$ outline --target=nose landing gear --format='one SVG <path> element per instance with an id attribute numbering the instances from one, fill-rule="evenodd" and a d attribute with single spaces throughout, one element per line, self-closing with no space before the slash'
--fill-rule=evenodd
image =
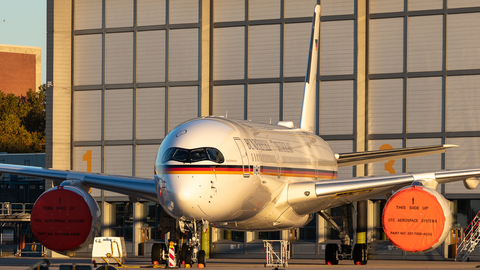
<path id="1" fill-rule="evenodd" d="M 165 234 L 166 243 L 155 243 L 152 247 L 152 251 L 151 255 L 152 263 L 165 264 L 168 268 L 169 264 L 169 258 L 171 261 L 173 256 L 175 265 L 179 267 L 183 264 L 192 266 L 194 263 L 202 264 L 204 268 L 206 265 L 206 254 L 204 250 L 201 250 L 200 235 L 200 231 L 201 225 L 208 228 L 208 221 L 184 221 L 178 220 L 178 226 L 170 227 L 171 230 Z M 173 253 L 175 254 L 170 254 L 169 248 L 167 246 L 171 241 L 175 247 Z M 190 233 L 190 237 L 188 237 L 188 230 Z"/>

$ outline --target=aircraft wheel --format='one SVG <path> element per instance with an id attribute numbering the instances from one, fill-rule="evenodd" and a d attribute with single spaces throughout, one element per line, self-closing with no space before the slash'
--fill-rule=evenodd
<path id="1" fill-rule="evenodd" d="M 199 264 L 204 264 L 202 265 L 206 266 L 206 254 L 204 250 L 200 250 L 197 255 L 198 263 Z"/>
<path id="2" fill-rule="evenodd" d="M 337 265 L 338 263 L 338 245 L 336 244 L 327 244 L 325 254 L 325 264 L 330 265 Z"/>
<path id="3" fill-rule="evenodd" d="M 366 265 L 367 263 L 368 258 L 367 255 L 367 245 L 365 244 L 355 244 L 353 252 L 354 265 Z"/>
<path id="4" fill-rule="evenodd" d="M 181 248 L 179 259 L 179 264 L 180 266 L 182 261 L 186 261 L 186 252 L 188 248 L 188 245 L 184 243 Z"/>
<path id="5" fill-rule="evenodd" d="M 192 251 L 189 249 L 187 249 L 186 252 L 185 264 L 190 264 L 188 265 L 192 266 Z"/>
<path id="6" fill-rule="evenodd" d="M 151 258 L 152 264 L 156 261 L 159 263 L 160 263 L 161 257 L 161 253 L 162 249 L 161 248 L 162 244 L 156 243 L 155 242 L 152 246 L 151 254 Z"/>

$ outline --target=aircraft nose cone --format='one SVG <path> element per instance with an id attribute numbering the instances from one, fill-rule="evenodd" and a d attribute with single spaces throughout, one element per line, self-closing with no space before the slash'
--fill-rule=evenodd
<path id="1" fill-rule="evenodd" d="M 178 217 L 187 216 L 197 218 L 206 218 L 206 214 L 200 209 L 200 204 L 202 204 L 202 196 L 205 196 L 202 186 L 206 186 L 202 182 L 204 179 L 190 175 L 170 175 L 167 187 L 168 195 L 166 205 L 168 209 L 174 216 Z"/>

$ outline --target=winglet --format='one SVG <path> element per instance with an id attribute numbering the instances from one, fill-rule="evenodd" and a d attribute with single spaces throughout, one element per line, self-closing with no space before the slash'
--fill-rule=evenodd
<path id="1" fill-rule="evenodd" d="M 320 5 L 316 5 L 315 8 L 312 24 L 312 30 L 311 34 L 310 47 L 307 70 L 305 81 L 303 101 L 299 128 L 310 132 L 314 132 L 315 108 L 316 84 L 317 64 L 318 58 L 319 40 L 320 18 L 320 13 L 321 9 Z"/>

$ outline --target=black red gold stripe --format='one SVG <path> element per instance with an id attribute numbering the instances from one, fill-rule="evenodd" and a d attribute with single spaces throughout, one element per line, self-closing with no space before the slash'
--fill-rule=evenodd
<path id="1" fill-rule="evenodd" d="M 244 170 L 242 165 L 218 165 L 214 166 L 206 165 L 164 165 L 163 168 L 163 172 L 159 171 L 159 173 L 168 174 L 215 174 L 219 175 L 223 174 L 238 175 L 244 174 Z M 259 174 L 264 175 L 272 175 L 276 176 L 280 175 L 284 177 L 299 177 L 329 179 L 336 179 L 338 174 L 337 171 L 324 170 L 320 170 L 300 168 L 265 166 L 260 166 Z M 249 174 L 254 175 L 254 166 L 250 166 L 250 170 Z"/>

